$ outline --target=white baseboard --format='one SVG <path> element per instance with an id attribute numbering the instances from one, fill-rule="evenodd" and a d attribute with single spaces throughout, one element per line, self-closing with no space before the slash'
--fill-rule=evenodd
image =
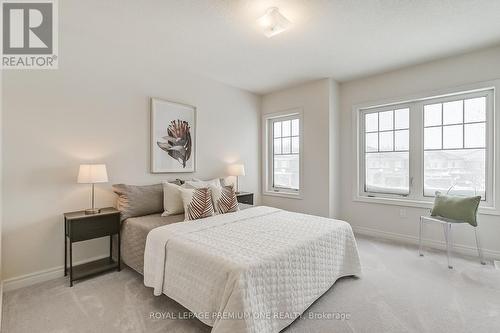
<path id="1" fill-rule="evenodd" d="M 413 244 L 418 245 L 418 237 L 402 234 L 384 231 L 379 230 L 367 227 L 357 226 L 352 225 L 352 228 L 354 232 L 358 234 L 398 241 L 400 242 Z M 453 244 L 453 251 L 462 254 L 470 256 L 476 256 L 478 255 L 476 247 L 474 247 L 458 244 Z M 443 241 L 439 241 L 427 239 L 423 238 L 423 244 L 424 246 L 442 250 L 446 250 L 446 243 Z M 500 252 L 486 249 L 483 249 L 483 254 L 486 259 L 496 259 L 500 258 Z"/>
<path id="2" fill-rule="evenodd" d="M 54 279 L 64 276 L 64 266 L 60 266 L 52 268 L 19 276 L 4 280 L 3 283 L 3 291 L 5 292 L 36 284 L 42 282 L 48 281 Z M 72 263 L 74 266 L 105 258 L 109 256 L 109 255 L 103 255 L 90 258 L 77 262 Z"/>

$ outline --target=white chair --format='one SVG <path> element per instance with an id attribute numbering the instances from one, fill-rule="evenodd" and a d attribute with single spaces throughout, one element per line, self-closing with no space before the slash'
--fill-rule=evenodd
<path id="1" fill-rule="evenodd" d="M 423 257 L 422 244 L 423 230 L 425 222 L 438 223 L 442 225 L 444 233 L 446 244 L 448 268 L 453 269 L 451 258 L 453 246 L 452 227 L 453 225 L 458 224 L 468 223 L 464 221 L 460 220 L 454 220 L 436 216 L 420 216 L 419 237 L 419 255 Z M 476 244 L 477 249 L 481 264 L 484 265 L 486 264 L 480 244 L 480 242 L 477 230 L 478 230 L 478 226 L 474 226 L 470 225 L 474 228 Z M 447 195 L 448 194 L 455 185 L 447 191 Z"/>
<path id="2" fill-rule="evenodd" d="M 419 240 L 419 255 L 423 256 L 422 244 L 423 230 L 424 226 L 424 222 L 429 222 L 442 224 L 443 229 L 446 243 L 447 256 L 448 268 L 453 269 L 451 258 L 453 245 L 452 226 L 455 224 L 467 223 L 466 222 L 457 220 L 452 220 L 439 217 L 422 216 L 420 217 Z M 473 227 L 474 229 L 477 249 L 481 264 L 484 265 L 486 264 L 480 244 L 479 236 L 477 231 L 478 227 Z"/>

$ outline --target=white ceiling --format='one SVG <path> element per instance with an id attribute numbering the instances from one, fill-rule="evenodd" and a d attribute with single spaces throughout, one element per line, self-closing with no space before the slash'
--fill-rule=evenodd
<path id="1" fill-rule="evenodd" d="M 500 0 L 280 0 L 153 0 L 143 1 L 130 0 L 126 1 L 99 1 L 94 16 L 102 9 L 109 9 L 102 19 L 118 25 L 117 31 L 126 32 L 128 39 L 120 41 L 139 47 L 143 51 L 155 53 L 158 61 L 164 61 L 179 69 L 188 70 L 234 86 L 258 93 L 265 93 L 311 79 L 330 77 L 343 81 L 493 45 L 500 43 Z M 294 24 L 289 31 L 269 39 L 261 33 L 256 21 L 271 6 L 276 6 Z"/>

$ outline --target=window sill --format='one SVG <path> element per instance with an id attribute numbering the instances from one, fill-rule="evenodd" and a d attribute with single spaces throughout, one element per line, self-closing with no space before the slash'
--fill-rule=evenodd
<path id="1" fill-rule="evenodd" d="M 299 193 L 294 193 L 280 192 L 268 191 L 264 191 L 262 194 L 265 196 L 271 196 L 287 198 L 301 200 L 303 199 L 302 195 Z"/>
<path id="2" fill-rule="evenodd" d="M 423 201 L 419 200 L 405 199 L 394 198 L 372 197 L 358 195 L 353 198 L 353 202 L 362 202 L 375 204 L 392 205 L 406 207 L 422 208 L 431 209 L 433 205 L 433 202 Z M 500 211 L 493 207 L 481 207 L 480 205 L 478 213 L 484 215 L 493 215 L 500 216 Z"/>

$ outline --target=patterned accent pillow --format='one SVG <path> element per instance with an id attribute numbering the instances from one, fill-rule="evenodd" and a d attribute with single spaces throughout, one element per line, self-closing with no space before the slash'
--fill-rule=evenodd
<path id="1" fill-rule="evenodd" d="M 227 185 L 229 186 L 217 187 L 210 187 L 212 194 L 213 203 L 216 214 L 223 214 L 233 212 L 235 212 L 239 210 L 236 194 L 233 185 Z"/>
<path id="2" fill-rule="evenodd" d="M 181 189 L 182 199 L 183 200 L 185 215 L 185 221 L 194 220 L 209 217 L 214 215 L 214 209 L 212 200 L 211 191 L 209 188 L 189 189 Z"/>

